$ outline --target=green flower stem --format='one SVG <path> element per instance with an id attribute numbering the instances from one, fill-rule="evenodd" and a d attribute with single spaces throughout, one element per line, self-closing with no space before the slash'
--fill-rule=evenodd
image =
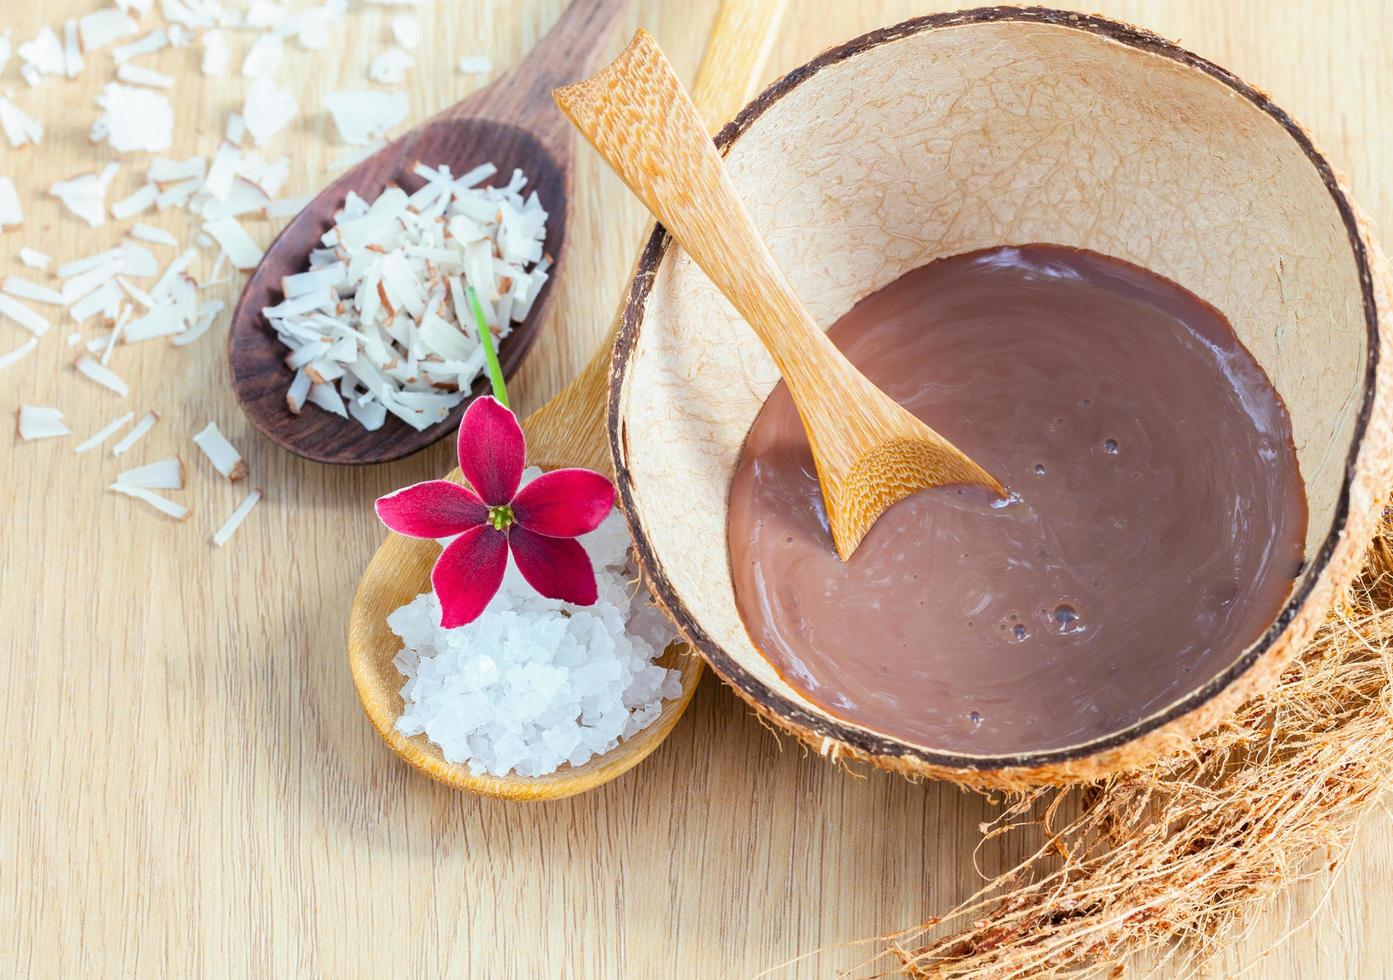
<path id="1" fill-rule="evenodd" d="M 472 286 L 468 286 L 465 291 L 476 322 L 481 344 L 484 348 L 487 366 L 494 396 L 505 408 L 510 408 L 504 377 L 497 355 L 490 329 L 485 319 L 483 311 L 476 292 Z"/>

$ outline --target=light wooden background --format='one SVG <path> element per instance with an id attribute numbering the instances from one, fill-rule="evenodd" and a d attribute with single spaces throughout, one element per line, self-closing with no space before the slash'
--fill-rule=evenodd
<path id="1" fill-rule="evenodd" d="M 0 438 L 0 976 L 740 977 L 802 953 L 912 924 L 976 887 L 970 851 L 989 804 L 950 788 L 877 775 L 855 780 L 773 737 L 709 676 L 673 738 L 638 770 L 581 799 L 528 807 L 456 795 L 407 770 L 378 741 L 357 707 L 344 654 L 345 623 L 356 578 L 383 535 L 369 508 L 375 495 L 448 469 L 447 444 L 395 465 L 354 472 L 303 463 L 253 436 L 228 391 L 220 336 L 181 352 L 157 343 L 117 351 L 113 365 L 134 388 L 124 402 L 73 374 L 61 325 L 29 360 L 0 376 L 4 412 L 23 402 L 62 406 L 77 436 L 36 445 Z M 1283 0 L 1094 0 L 1085 4 L 1176 38 L 1266 89 L 1308 124 L 1383 228 L 1393 228 L 1393 2 Z M 1219 972 L 1298 978 L 1393 974 L 1393 829 L 1382 814 L 1370 820 L 1347 871 L 1335 882 L 1319 879 L 1261 918 Z M 540 404 L 576 369 L 607 324 L 645 219 L 588 150 L 580 154 L 571 251 L 553 322 L 512 390 L 524 410 Z M 0 84 L 50 129 L 42 147 L 0 151 L 0 170 L 18 181 L 29 219 L 23 231 L 0 235 L 0 274 L 19 273 L 18 246 L 29 242 L 65 261 L 115 242 L 126 222 L 88 231 L 41 191 L 101 159 L 84 138 L 109 59 L 94 55 L 81 79 L 28 90 L 11 63 Z M 425 0 L 426 38 L 409 81 L 413 118 L 424 118 L 481 84 L 453 70 L 460 55 L 485 54 L 506 67 L 557 17 L 562 0 Z M 319 105 L 323 91 L 364 86 L 367 60 L 384 46 L 389 9 L 356 3 L 348 24 L 320 56 L 289 49 L 281 78 L 292 79 L 306 113 L 271 149 L 294 152 L 290 194 L 313 190 L 341 150 Z M 123 410 L 151 407 L 165 418 L 126 463 L 178 452 L 190 463 L 192 518 L 181 526 L 101 489 L 119 468 L 108 452 L 73 456 L 74 442 Z M 942 7 L 939 3 L 797 0 L 772 59 L 770 77 L 859 32 Z M 234 73 L 211 84 L 198 76 L 195 49 L 142 60 L 181 77 L 175 96 L 181 151 L 209 153 L 245 83 Z M 268 497 L 227 550 L 213 550 L 208 537 L 242 494 L 215 477 L 188 438 L 212 418 L 242 447 Z M 624 28 L 648 25 L 690 79 L 714 8 L 714 0 L 639 1 Z M 9 1 L 0 19 L 17 40 L 90 8 L 86 0 Z M 774 976 L 823 976 L 863 958 L 856 950 L 810 959 Z M 130 157 L 111 199 L 132 190 L 144 158 Z M 1314 922 L 1264 959 L 1271 943 L 1315 913 Z M 0 322 L 0 350 L 24 339 L 17 327 Z M 185 235 L 182 214 L 156 219 Z M 989 868 L 1010 856 L 986 851 Z"/>

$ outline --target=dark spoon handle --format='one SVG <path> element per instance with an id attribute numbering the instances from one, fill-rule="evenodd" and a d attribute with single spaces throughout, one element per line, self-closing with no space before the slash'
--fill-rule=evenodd
<path id="1" fill-rule="evenodd" d="M 473 117 L 488 116 L 532 132 L 554 151 L 562 150 L 573 138 L 570 128 L 552 101 L 552 90 L 589 74 L 600 52 L 610 42 L 613 27 L 629 6 L 629 0 L 572 0 L 553 26 L 523 59 L 485 89 L 460 103 L 452 112 Z"/>

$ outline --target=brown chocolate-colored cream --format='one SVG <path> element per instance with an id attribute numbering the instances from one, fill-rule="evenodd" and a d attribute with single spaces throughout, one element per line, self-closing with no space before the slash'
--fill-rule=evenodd
<path id="1" fill-rule="evenodd" d="M 1302 564 L 1307 511 L 1287 411 L 1265 374 L 1218 311 L 1168 280 L 1118 260 L 1062 246 L 1034 245 L 950 257 L 911 272 L 860 302 L 830 329 L 835 343 L 878 385 L 991 471 L 1013 492 L 1008 502 L 976 489 L 943 488 L 914 495 L 886 512 L 847 564 L 836 558 L 806 438 L 785 386 L 776 387 L 754 423 L 731 489 L 729 535 L 738 607 L 753 641 L 790 685 L 837 716 L 913 744 L 964 754 L 1011 754 L 1066 747 L 1122 730 L 1214 678 L 1273 623 Z"/>

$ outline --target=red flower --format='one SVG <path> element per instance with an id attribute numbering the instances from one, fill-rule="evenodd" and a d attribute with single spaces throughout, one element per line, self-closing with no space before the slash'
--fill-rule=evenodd
<path id="1" fill-rule="evenodd" d="M 612 510 L 615 494 L 613 483 L 597 472 L 577 468 L 549 471 L 519 490 L 525 457 L 525 441 L 520 425 L 512 412 L 492 396 L 476 398 L 463 416 L 458 437 L 459 468 L 474 490 L 445 480 L 426 481 L 377 499 L 375 512 L 392 531 L 416 538 L 458 537 L 443 550 L 432 571 L 432 584 L 443 608 L 442 625 L 445 629 L 466 624 L 477 618 L 501 585 L 510 549 L 521 575 L 541 595 L 579 605 L 592 605 L 597 597 L 596 579 L 588 556 L 576 537 L 594 530 Z"/>

